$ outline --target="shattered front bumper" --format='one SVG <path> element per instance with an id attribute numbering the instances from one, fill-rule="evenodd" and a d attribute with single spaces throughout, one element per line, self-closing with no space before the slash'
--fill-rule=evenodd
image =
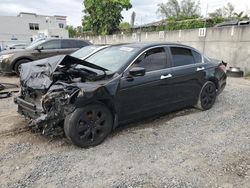
<path id="1" fill-rule="evenodd" d="M 49 134 L 61 127 L 62 127 L 64 121 L 67 115 L 73 113 L 76 108 L 75 101 L 77 99 L 80 89 L 76 87 L 69 86 L 67 87 L 59 83 L 60 84 L 55 84 L 45 93 L 44 91 L 24 89 L 21 91 L 21 95 L 15 98 L 14 102 L 18 105 L 18 113 L 24 116 L 30 120 L 29 125 L 32 129 L 37 129 L 42 130 L 43 134 Z"/>
<path id="2" fill-rule="evenodd" d="M 26 117 L 30 118 L 31 119 L 35 119 L 39 117 L 42 113 L 42 110 L 38 108 L 37 107 L 35 104 L 31 103 L 28 102 L 23 99 L 23 97 L 19 96 L 14 99 L 14 101 L 18 106 L 18 113 L 25 116 Z"/>
<path id="3" fill-rule="evenodd" d="M 49 135 L 51 134 L 56 135 L 61 134 L 61 128 L 58 126 L 61 121 L 62 123 L 63 119 L 62 118 L 63 116 L 59 114 L 55 115 L 56 114 L 46 114 L 43 109 L 41 109 L 34 104 L 26 101 L 20 96 L 16 98 L 15 97 L 14 101 L 18 106 L 18 113 L 29 119 L 29 127 L 33 130 L 38 130 L 42 131 L 42 134 Z"/>

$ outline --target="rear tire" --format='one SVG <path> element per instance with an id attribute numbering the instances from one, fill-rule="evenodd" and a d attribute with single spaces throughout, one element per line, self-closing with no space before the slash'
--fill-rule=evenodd
<path id="1" fill-rule="evenodd" d="M 113 126 L 113 118 L 112 114 L 108 108 L 104 105 L 100 104 L 92 104 L 86 106 L 82 108 L 76 109 L 76 111 L 66 117 L 64 124 L 64 128 L 65 134 L 70 141 L 75 145 L 79 147 L 86 148 L 98 145 L 104 141 L 104 140 L 109 134 L 112 130 Z"/>
<path id="2" fill-rule="evenodd" d="M 21 74 L 20 73 L 19 69 L 20 65 L 26 63 L 27 63 L 31 61 L 27 59 L 23 59 L 18 61 L 17 61 L 14 66 L 14 70 L 17 75 Z"/>
<path id="3" fill-rule="evenodd" d="M 215 102 L 216 101 L 217 93 L 216 87 L 214 83 L 210 81 L 209 81 L 205 83 L 201 90 L 198 101 L 195 107 L 201 110 L 207 110 L 211 109 Z"/>

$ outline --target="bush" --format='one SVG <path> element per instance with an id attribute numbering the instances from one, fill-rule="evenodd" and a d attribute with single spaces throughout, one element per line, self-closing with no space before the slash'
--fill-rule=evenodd
<path id="1" fill-rule="evenodd" d="M 166 25 L 167 30 L 178 30 L 193 29 L 206 27 L 212 27 L 219 23 L 223 22 L 225 20 L 222 18 L 214 18 L 212 19 L 206 19 L 208 20 L 200 19 L 194 19 L 188 20 L 178 21 L 171 19 L 166 21 L 167 23 L 167 27 Z M 206 26 L 205 24 L 206 21 Z"/>

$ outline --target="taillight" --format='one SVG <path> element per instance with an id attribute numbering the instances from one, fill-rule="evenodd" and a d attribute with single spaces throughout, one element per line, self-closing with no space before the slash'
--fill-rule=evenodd
<path id="1" fill-rule="evenodd" d="M 222 61 L 219 66 L 219 68 L 225 72 L 226 72 L 226 69 L 227 63 L 226 63 Z"/>
<path id="2" fill-rule="evenodd" d="M 226 66 L 222 64 L 218 67 L 225 72 L 226 72 Z"/>

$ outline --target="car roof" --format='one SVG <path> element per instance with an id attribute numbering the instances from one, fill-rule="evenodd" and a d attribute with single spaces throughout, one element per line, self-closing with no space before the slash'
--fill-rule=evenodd
<path id="1" fill-rule="evenodd" d="M 110 45 L 112 46 L 116 46 L 127 47 L 136 48 L 143 49 L 152 47 L 157 46 L 165 45 L 168 46 L 172 45 L 176 46 L 185 47 L 192 48 L 192 47 L 178 43 L 164 42 L 155 42 L 141 43 L 137 42 L 139 43 L 128 43 L 120 44 Z"/>
<path id="2" fill-rule="evenodd" d="M 11 46 L 24 45 L 28 45 L 24 43 L 18 43 L 16 44 L 12 44 L 8 46 Z"/>
<path id="3" fill-rule="evenodd" d="M 71 38 L 66 38 L 68 39 L 64 38 L 45 38 L 47 39 L 42 39 L 46 41 L 55 40 L 69 40 L 73 41 L 71 40 L 79 41 L 83 41 L 88 43 L 90 41 L 81 39 Z"/>

